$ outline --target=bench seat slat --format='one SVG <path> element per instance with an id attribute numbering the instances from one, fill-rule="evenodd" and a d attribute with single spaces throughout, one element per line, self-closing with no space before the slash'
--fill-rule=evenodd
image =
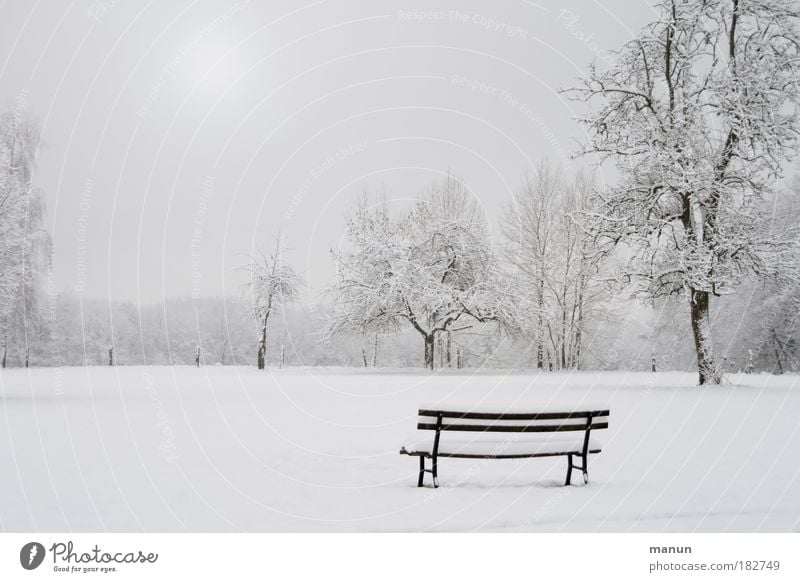
<path id="1" fill-rule="evenodd" d="M 472 455 L 468 453 L 447 453 L 438 455 L 441 457 L 446 457 L 452 459 L 532 459 L 538 457 L 562 457 L 565 455 L 573 455 L 578 454 L 574 451 L 562 451 L 555 453 L 540 453 L 512 455 Z M 600 452 L 600 449 L 589 450 L 589 454 L 595 454 Z"/>
<path id="2" fill-rule="evenodd" d="M 527 454 L 502 454 L 488 455 L 464 453 L 439 453 L 438 457 L 449 458 L 480 459 L 508 459 L 531 458 L 545 457 L 564 456 L 570 454 L 579 454 L 575 451 L 564 451 L 562 452 L 539 453 Z M 421 456 L 430 457 L 432 454 L 425 452 L 408 452 L 402 449 L 400 454 L 406 454 L 410 456 Z M 588 451 L 591 454 L 597 454 L 601 452 L 601 449 L 593 449 Z"/>
<path id="3" fill-rule="evenodd" d="M 444 423 L 441 427 L 441 431 L 464 432 L 506 432 L 510 433 L 563 432 L 585 431 L 587 427 L 586 424 L 539 425 L 486 425 L 464 424 L 454 424 Z M 437 426 L 435 423 L 418 423 L 417 428 L 420 430 L 436 430 Z M 608 422 L 603 422 L 599 423 L 593 423 L 590 428 L 596 430 L 608 428 Z"/>
<path id="4" fill-rule="evenodd" d="M 494 437 L 488 438 L 453 435 L 444 435 L 441 439 L 438 453 L 439 457 L 474 458 L 519 458 L 578 454 L 582 451 L 583 443 L 583 437 L 564 436 L 532 439 L 505 439 L 501 437 Z M 415 456 L 432 456 L 432 444 L 431 438 L 427 438 L 412 441 L 403 446 L 400 453 Z M 602 452 L 600 442 L 595 438 L 590 438 L 589 447 L 589 452 L 594 453 Z"/>
<path id="5" fill-rule="evenodd" d="M 420 409 L 418 413 L 420 416 L 433 417 L 437 417 L 440 413 L 443 418 L 453 418 L 483 420 L 552 420 L 585 418 L 590 415 L 597 417 L 609 416 L 610 410 L 600 410 L 557 412 L 479 412 Z"/>

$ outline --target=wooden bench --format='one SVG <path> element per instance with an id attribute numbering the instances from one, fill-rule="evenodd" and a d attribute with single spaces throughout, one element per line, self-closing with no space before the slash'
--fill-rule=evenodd
<path id="1" fill-rule="evenodd" d="M 568 465 L 565 486 L 571 484 L 572 469 L 579 469 L 583 472 L 584 483 L 588 483 L 588 455 L 602 452 L 600 446 L 592 436 L 592 431 L 607 428 L 610 410 L 601 410 L 558 412 L 487 412 L 420 409 L 417 429 L 435 431 L 432 442 L 430 438 L 407 444 L 401 448 L 400 453 L 419 457 L 418 488 L 423 486 L 425 472 L 432 474 L 434 488 L 438 487 L 438 458 L 497 459 L 568 456 Z M 570 433 L 565 437 L 538 434 L 534 437 L 521 438 L 519 433 Z M 469 437 L 443 434 L 460 432 L 472 433 Z M 514 436 L 496 437 L 494 433 L 509 433 Z M 431 469 L 426 469 L 425 459 L 431 459 Z M 581 465 L 574 464 L 573 457 L 581 458 Z"/>

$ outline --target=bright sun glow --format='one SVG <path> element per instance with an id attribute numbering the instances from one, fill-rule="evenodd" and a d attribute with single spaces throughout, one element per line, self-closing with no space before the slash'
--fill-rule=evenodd
<path id="1" fill-rule="evenodd" d="M 236 89 L 237 80 L 246 70 L 241 60 L 241 52 L 233 42 L 208 38 L 186 47 L 184 55 L 184 68 L 187 76 L 187 80 L 193 87 L 197 85 L 195 90 L 200 93 L 217 96 Z"/>

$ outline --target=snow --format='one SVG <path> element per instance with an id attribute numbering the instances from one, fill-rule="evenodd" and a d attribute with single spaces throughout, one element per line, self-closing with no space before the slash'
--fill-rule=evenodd
<path id="1" fill-rule="evenodd" d="M 518 435 L 511 433 L 504 437 L 491 436 L 472 433 L 465 435 L 461 433 L 444 432 L 440 437 L 439 454 L 444 455 L 487 455 L 498 456 L 509 455 L 554 454 L 568 452 L 581 452 L 583 447 L 583 433 L 578 437 L 558 437 L 553 434 L 521 437 L 517 440 Z M 424 452 L 430 454 L 433 447 L 433 433 L 429 432 L 427 437 L 416 436 L 403 445 L 403 449 L 410 454 L 417 452 Z M 600 450 L 602 447 L 599 440 L 592 436 L 590 440 L 590 450 Z"/>
<path id="2" fill-rule="evenodd" d="M 748 531 L 800 531 L 800 377 L 738 374 L 721 387 L 696 388 L 696 373 L 513 373 L 469 370 L 438 373 L 315 368 L 259 371 L 252 368 L 210 367 L 99 367 L 50 369 L 8 369 L 0 372 L 0 468 L 0 529 L 7 531 Z M 609 429 L 599 433 L 604 451 L 590 458 L 590 484 L 562 488 L 567 459 L 475 460 L 443 459 L 439 465 L 440 490 L 416 488 L 418 460 L 397 453 L 404 440 L 414 429 L 420 403 L 448 405 L 455 402 L 494 409 L 569 409 L 610 408 Z"/>

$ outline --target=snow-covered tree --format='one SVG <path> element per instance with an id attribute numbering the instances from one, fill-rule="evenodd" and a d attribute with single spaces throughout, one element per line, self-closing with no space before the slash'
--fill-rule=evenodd
<path id="1" fill-rule="evenodd" d="M 563 369 L 581 367 L 589 326 L 603 314 L 600 303 L 607 296 L 607 287 L 600 283 L 598 264 L 592 248 L 592 240 L 576 219 L 580 213 L 587 211 L 594 186 L 591 176 L 582 172 L 568 177 L 561 169 L 544 162 L 529 176 L 511 203 L 506 206 L 501 223 L 507 241 L 506 258 L 519 291 L 519 305 L 528 304 L 518 316 L 530 341 L 537 368 Z"/>
<path id="2" fill-rule="evenodd" d="M 302 279 L 291 265 L 285 262 L 285 249 L 282 245 L 282 238 L 277 236 L 273 252 L 259 250 L 246 268 L 251 275 L 246 288 L 252 306 L 251 311 L 259 326 L 259 335 L 257 363 L 259 369 L 265 369 L 267 344 L 267 331 L 270 318 L 276 308 L 290 304 L 297 298 L 302 284 Z"/>
<path id="3" fill-rule="evenodd" d="M 796 151 L 798 130 L 798 74 L 800 70 L 800 40 L 797 3 L 785 0 L 664 0 L 655 7 L 657 18 L 617 53 L 615 63 L 605 69 L 593 66 L 572 95 L 600 106 L 583 119 L 591 135 L 588 151 L 615 162 L 619 172 L 619 185 L 602 195 L 592 224 L 601 251 L 615 247 L 627 258 L 618 275 L 648 299 L 684 293 L 688 301 L 701 384 L 720 382 L 720 371 L 714 357 L 709 312 L 712 297 L 731 292 L 750 273 L 760 276 L 795 276 L 787 266 L 797 251 L 796 238 L 785 233 L 767 233 L 764 197 L 781 173 L 783 162 Z"/>
<path id="4" fill-rule="evenodd" d="M 21 341 L 25 341 L 28 330 L 27 325 L 39 320 L 42 289 L 47 267 L 49 250 L 49 237 L 42 227 L 43 217 L 43 203 L 40 192 L 31 185 L 36 153 L 40 140 L 40 133 L 37 125 L 23 113 L 15 111 L 0 114 L 0 323 L 3 341 L 8 341 L 10 334 L 16 334 Z"/>
<path id="5" fill-rule="evenodd" d="M 486 224 L 475 201 L 458 178 L 448 176 L 433 184 L 420 198 L 410 211 L 393 217 L 385 201 L 372 205 L 367 197 L 363 198 L 347 222 L 347 247 L 333 253 L 337 268 L 337 278 L 330 291 L 333 301 L 333 310 L 327 329 L 328 336 L 375 333 L 409 325 L 423 338 L 423 360 L 425 367 L 433 370 L 436 340 L 439 336 L 467 322 L 496 322 L 502 325 L 513 325 L 512 298 L 499 286 Z"/>

